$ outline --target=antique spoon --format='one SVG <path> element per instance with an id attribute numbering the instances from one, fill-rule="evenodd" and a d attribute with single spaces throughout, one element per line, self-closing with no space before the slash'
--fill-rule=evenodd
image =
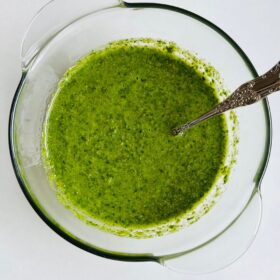
<path id="1" fill-rule="evenodd" d="M 243 84 L 238 88 L 228 97 L 223 101 L 209 111 L 202 115 L 196 119 L 189 122 L 179 127 L 172 130 L 172 134 L 176 135 L 200 123 L 201 122 L 223 113 L 227 111 L 238 107 L 245 106 L 252 104 L 258 101 L 272 93 L 280 90 L 280 60 L 273 68 L 264 74 L 250 81 Z"/>

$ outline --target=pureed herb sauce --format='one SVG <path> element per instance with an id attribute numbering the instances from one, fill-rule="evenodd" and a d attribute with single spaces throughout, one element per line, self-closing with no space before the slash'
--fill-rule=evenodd
<path id="1" fill-rule="evenodd" d="M 51 182 L 55 183 L 58 199 L 81 219 L 102 229 L 120 235 L 136 237 L 149 237 L 144 229 L 153 229 L 158 236 L 177 229 L 176 222 L 200 203 L 212 187 L 224 168 L 227 151 L 227 125 L 223 115 L 203 123 L 176 137 L 171 134 L 171 129 L 195 118 L 218 103 L 218 97 L 214 86 L 205 78 L 210 72 L 202 74 L 197 71 L 200 61 L 193 58 L 190 62 L 177 56 L 175 44 L 149 39 L 115 41 L 103 49 L 95 51 L 84 57 L 68 70 L 61 81 L 49 107 L 45 123 L 45 132 L 42 137 L 42 153 Z M 166 228 L 160 225 L 173 224 Z M 133 234 L 133 230 L 138 230 L 138 234 Z"/>

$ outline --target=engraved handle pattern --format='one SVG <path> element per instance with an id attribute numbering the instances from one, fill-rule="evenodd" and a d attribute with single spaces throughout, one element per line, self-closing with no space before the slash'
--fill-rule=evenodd
<path id="1" fill-rule="evenodd" d="M 252 104 L 258 101 L 272 93 L 280 90 L 280 60 L 274 67 L 264 74 L 250 81 L 245 83 L 238 88 L 227 98 L 225 100 L 209 111 L 196 119 L 183 125 L 180 127 L 176 128 L 172 131 L 174 135 L 176 135 L 189 128 L 203 121 L 211 118 L 222 113 L 235 108 Z"/>
<path id="2" fill-rule="evenodd" d="M 261 76 L 242 85 L 231 95 L 225 100 L 217 106 L 218 112 L 222 113 L 230 109 L 233 109 L 238 107 L 252 104 L 256 102 L 270 94 L 276 91 L 280 90 L 280 60 L 273 68 L 266 73 Z"/>

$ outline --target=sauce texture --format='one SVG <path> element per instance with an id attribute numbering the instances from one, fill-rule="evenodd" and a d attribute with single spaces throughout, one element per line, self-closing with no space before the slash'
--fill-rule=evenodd
<path id="1" fill-rule="evenodd" d="M 216 89 L 206 77 L 207 73 L 199 73 L 195 60 L 189 63 L 176 55 L 176 48 L 174 44 L 148 39 L 141 40 L 123 40 L 109 44 L 106 48 L 92 52 L 83 58 L 67 71 L 60 83 L 48 109 L 42 141 L 42 153 L 50 178 L 54 182 L 59 200 L 79 217 L 92 224 L 104 224 L 103 229 L 122 235 L 121 228 L 128 235 L 129 230 L 153 227 L 177 220 L 203 200 L 217 180 L 224 167 L 227 150 L 227 125 L 223 115 L 203 123 L 176 137 L 171 135 L 171 129 L 195 118 L 217 104 L 218 100 Z"/>

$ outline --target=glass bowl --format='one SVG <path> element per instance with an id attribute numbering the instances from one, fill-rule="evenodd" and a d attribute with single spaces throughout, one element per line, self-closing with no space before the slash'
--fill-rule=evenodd
<path id="1" fill-rule="evenodd" d="M 96 255 L 119 260 L 132 261 L 155 261 L 175 270 L 192 273 L 208 272 L 222 268 L 231 263 L 245 252 L 255 237 L 261 219 L 261 205 L 260 184 L 268 160 L 271 142 L 271 122 L 267 99 L 245 108 L 235 110 L 239 122 L 238 139 L 238 152 L 235 164 L 226 186 L 226 190 L 212 209 L 200 219 L 185 229 L 165 236 L 143 239 L 137 239 L 113 235 L 88 225 L 81 221 L 59 203 L 53 190 L 49 184 L 40 154 L 40 142 L 45 114 L 52 95 L 56 88 L 58 82 L 66 70 L 80 58 L 92 50 L 99 48 L 114 40 L 146 37 L 176 42 L 179 47 L 196 53 L 216 68 L 221 75 L 227 88 L 232 91 L 244 82 L 257 76 L 254 67 L 242 50 L 231 38 L 215 25 L 197 15 L 182 9 L 157 3 L 131 3 L 112 0 L 92 1 L 58 0 L 47 3 L 33 19 L 25 35 L 22 46 L 22 77 L 12 102 L 9 126 L 9 139 L 11 158 L 18 181 L 26 197 L 39 216 L 58 234 L 73 244 Z"/>

